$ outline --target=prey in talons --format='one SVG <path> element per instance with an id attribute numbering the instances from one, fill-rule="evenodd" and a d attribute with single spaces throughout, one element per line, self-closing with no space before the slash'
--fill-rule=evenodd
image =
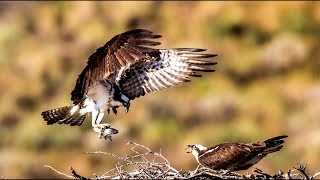
<path id="1" fill-rule="evenodd" d="M 117 134 L 118 132 L 118 130 L 114 128 L 111 128 L 109 124 L 99 124 L 103 126 L 98 126 L 94 127 L 94 131 L 98 132 L 99 134 L 98 136 L 100 139 L 105 138 L 103 139 L 108 140 L 112 141 L 112 135 Z"/>

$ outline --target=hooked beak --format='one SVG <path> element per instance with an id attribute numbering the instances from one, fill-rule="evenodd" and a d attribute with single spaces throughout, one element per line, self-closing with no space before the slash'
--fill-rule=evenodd
<path id="1" fill-rule="evenodd" d="M 191 149 L 191 151 L 187 151 L 186 153 L 191 153 L 192 152 L 192 147 L 194 146 L 190 145 L 187 145 L 185 149 L 185 150 L 190 149 Z"/>

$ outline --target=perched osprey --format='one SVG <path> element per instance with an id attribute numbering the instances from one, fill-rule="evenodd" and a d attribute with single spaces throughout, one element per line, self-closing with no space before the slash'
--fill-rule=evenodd
<path id="1" fill-rule="evenodd" d="M 111 139 L 111 135 L 119 132 L 115 129 L 111 128 L 109 124 L 100 124 L 105 114 L 111 110 L 116 114 L 118 107 L 124 107 L 125 111 L 129 112 L 130 101 L 153 91 L 158 91 L 190 81 L 189 77 L 202 77 L 198 72 L 214 72 L 208 66 L 217 64 L 216 62 L 206 61 L 202 59 L 215 57 L 215 54 L 208 54 L 198 53 L 206 50 L 204 49 L 186 48 L 164 49 L 156 49 L 146 46 L 155 46 L 162 43 L 151 41 L 162 36 L 156 35 L 150 31 L 141 29 L 134 29 L 115 36 L 102 47 L 96 50 L 89 58 L 87 65 L 77 79 L 75 87 L 71 94 L 71 98 L 73 105 L 54 109 L 42 112 L 42 116 L 49 126 L 54 123 L 63 124 L 67 124 L 80 126 L 88 115 L 92 113 L 92 124 L 94 131 L 98 132 L 100 138 Z"/>
<path id="2" fill-rule="evenodd" d="M 283 139 L 289 136 L 285 135 L 276 137 L 263 141 L 255 143 L 244 144 L 240 143 L 226 143 L 217 145 L 213 147 L 207 148 L 201 145 L 189 145 L 185 148 L 192 150 L 186 153 L 192 153 L 195 157 L 198 163 L 203 166 L 215 170 L 227 170 L 232 171 L 245 170 L 257 163 L 268 154 L 278 151 L 283 147 L 284 140 Z"/>

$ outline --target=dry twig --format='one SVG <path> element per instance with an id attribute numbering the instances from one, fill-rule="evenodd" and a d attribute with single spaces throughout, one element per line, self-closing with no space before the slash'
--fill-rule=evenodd
<path id="1" fill-rule="evenodd" d="M 74 177 L 61 172 L 52 167 L 48 165 L 45 165 L 43 166 L 51 169 L 57 173 L 66 177 L 70 178 L 74 178 Z"/>
<path id="2" fill-rule="evenodd" d="M 72 174 L 75 179 L 86 180 L 90 180 L 90 178 L 86 178 L 82 176 L 75 172 L 75 171 L 69 164 L 69 168 Z"/>

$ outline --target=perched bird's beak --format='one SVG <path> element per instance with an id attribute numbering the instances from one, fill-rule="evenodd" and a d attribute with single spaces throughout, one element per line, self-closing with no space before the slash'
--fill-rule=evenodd
<path id="1" fill-rule="evenodd" d="M 191 153 L 192 152 L 192 147 L 194 146 L 190 145 L 187 145 L 185 149 L 185 150 L 190 149 L 191 149 L 191 151 L 187 151 L 186 153 Z"/>

